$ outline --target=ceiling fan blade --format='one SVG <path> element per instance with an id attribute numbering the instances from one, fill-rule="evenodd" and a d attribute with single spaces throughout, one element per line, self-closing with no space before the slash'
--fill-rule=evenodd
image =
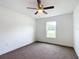
<path id="1" fill-rule="evenodd" d="M 55 6 L 51 6 L 47 7 L 44 7 L 44 9 L 53 9 L 54 7 Z"/>
<path id="2" fill-rule="evenodd" d="M 36 10 L 38 8 L 27 7 L 25 8 L 30 9 L 35 9 Z"/>
<path id="3" fill-rule="evenodd" d="M 38 12 L 37 10 L 35 13 L 35 16 Z"/>
<path id="4" fill-rule="evenodd" d="M 43 13 L 48 14 L 46 11 L 43 11 Z"/>

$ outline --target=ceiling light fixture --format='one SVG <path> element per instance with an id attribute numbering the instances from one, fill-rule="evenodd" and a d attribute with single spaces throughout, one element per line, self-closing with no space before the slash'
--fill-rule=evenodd
<path id="1" fill-rule="evenodd" d="M 37 13 L 43 13 L 43 10 L 41 9 L 36 10 L 39 12 Z"/>

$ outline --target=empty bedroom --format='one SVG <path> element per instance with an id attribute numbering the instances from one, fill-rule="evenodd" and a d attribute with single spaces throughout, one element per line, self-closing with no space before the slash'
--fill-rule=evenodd
<path id="1" fill-rule="evenodd" d="M 79 59 L 79 0 L 0 0 L 0 59 Z"/>

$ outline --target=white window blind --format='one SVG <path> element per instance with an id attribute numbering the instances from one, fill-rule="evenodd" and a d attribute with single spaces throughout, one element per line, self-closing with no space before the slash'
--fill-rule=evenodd
<path id="1" fill-rule="evenodd" d="M 49 21 L 51 22 L 46 22 L 46 37 L 49 38 L 56 38 L 56 21 Z"/>

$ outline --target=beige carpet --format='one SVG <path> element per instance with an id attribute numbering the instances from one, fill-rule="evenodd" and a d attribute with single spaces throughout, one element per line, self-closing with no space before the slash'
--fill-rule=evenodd
<path id="1" fill-rule="evenodd" d="M 55 45 L 48 44 L 36 42 L 37 43 L 34 43 L 28 46 L 23 47 L 14 51 L 1 56 L 0 55 L 0 59 L 78 59 L 73 49 L 73 48 L 64 47 Z"/>

